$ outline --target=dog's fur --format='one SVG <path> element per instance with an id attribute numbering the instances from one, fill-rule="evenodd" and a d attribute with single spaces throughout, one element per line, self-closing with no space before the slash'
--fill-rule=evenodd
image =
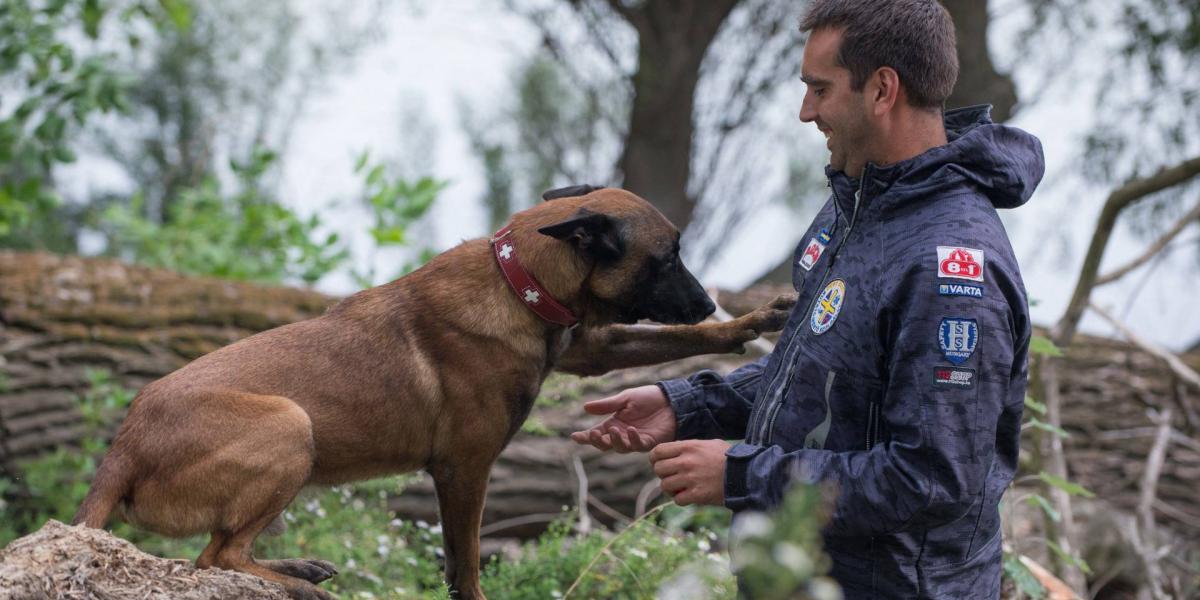
<path id="1" fill-rule="evenodd" d="M 461 598 L 480 598 L 478 533 L 490 466 L 527 416 L 547 374 L 554 368 L 588 374 L 704 353 L 735 351 L 763 331 L 778 329 L 786 317 L 786 303 L 771 305 L 732 322 L 652 328 L 608 324 L 648 318 L 667 323 L 698 323 L 714 308 L 678 257 L 678 231 L 651 205 L 624 190 L 601 189 L 580 197 L 553 200 L 513 216 L 511 234 L 523 265 L 549 292 L 583 319 L 576 329 L 549 324 L 530 311 L 507 286 L 486 239 L 464 242 L 399 280 L 352 295 L 320 317 L 262 332 L 202 357 L 140 390 L 74 521 L 102 528 L 115 510 L 136 526 L 171 536 L 211 532 L 211 541 L 195 563 L 250 573 L 282 584 L 293 598 L 331 598 L 314 584 L 337 572 L 323 560 L 262 561 L 251 558 L 252 542 L 308 484 L 327 485 L 425 468 L 434 478 L 443 525 L 447 580 Z"/>

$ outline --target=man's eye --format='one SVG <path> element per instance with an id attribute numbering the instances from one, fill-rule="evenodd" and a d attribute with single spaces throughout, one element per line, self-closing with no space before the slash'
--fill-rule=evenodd
<path id="1" fill-rule="evenodd" d="M 823 88 L 812 88 L 813 94 L 819 97 L 823 96 L 826 90 Z"/>

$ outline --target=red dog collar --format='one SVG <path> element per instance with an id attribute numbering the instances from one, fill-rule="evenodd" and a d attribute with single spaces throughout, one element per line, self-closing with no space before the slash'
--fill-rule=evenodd
<path id="1" fill-rule="evenodd" d="M 515 245 L 510 237 L 511 227 L 507 225 L 495 233 L 491 240 L 494 255 L 510 287 L 526 306 L 546 321 L 567 327 L 571 327 L 577 324 L 579 320 L 571 311 L 556 300 L 523 268 L 518 258 Z"/>

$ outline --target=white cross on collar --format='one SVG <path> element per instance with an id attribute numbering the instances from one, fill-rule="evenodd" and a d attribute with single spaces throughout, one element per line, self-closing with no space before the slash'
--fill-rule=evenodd
<path id="1" fill-rule="evenodd" d="M 526 289 L 524 293 L 524 299 L 527 303 L 534 304 L 538 303 L 540 300 L 540 294 L 536 290 L 530 289 Z"/>
<path id="2" fill-rule="evenodd" d="M 513 252 L 513 248 L 511 244 L 505 243 L 501 247 L 499 254 L 504 260 L 509 260 Z"/>

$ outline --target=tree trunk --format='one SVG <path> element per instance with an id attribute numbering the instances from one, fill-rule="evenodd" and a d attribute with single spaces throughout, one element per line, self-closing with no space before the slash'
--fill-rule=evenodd
<path id="1" fill-rule="evenodd" d="M 89 387 L 88 370 L 107 369 L 124 386 L 133 390 L 176 369 L 192 359 L 259 331 L 318 315 L 337 299 L 314 292 L 284 287 L 271 287 L 175 274 L 171 272 L 128 265 L 115 260 L 0 251 L 0 470 L 13 460 L 34 455 L 65 443 L 77 442 L 83 422 L 75 398 Z"/>
<path id="2" fill-rule="evenodd" d="M 1015 85 L 1009 75 L 999 73 L 992 62 L 988 45 L 988 30 L 990 23 L 989 2 L 976 0 L 941 0 L 950 13 L 955 25 L 958 56 L 960 67 L 959 77 L 951 96 L 946 103 L 948 109 L 980 104 L 993 104 L 992 118 L 997 122 L 1007 121 L 1015 113 L 1018 101 Z"/>
<path id="3" fill-rule="evenodd" d="M 702 62 L 721 25 L 740 0 L 691 0 L 671 2 L 646 2 L 635 8 L 626 7 L 620 0 L 611 0 L 614 9 L 637 30 L 639 39 L 638 66 L 633 78 L 634 97 L 629 130 L 619 164 L 624 176 L 623 187 L 652 201 L 677 228 L 684 230 L 690 221 L 695 202 L 688 192 L 694 126 L 693 119 L 694 97 Z"/>

